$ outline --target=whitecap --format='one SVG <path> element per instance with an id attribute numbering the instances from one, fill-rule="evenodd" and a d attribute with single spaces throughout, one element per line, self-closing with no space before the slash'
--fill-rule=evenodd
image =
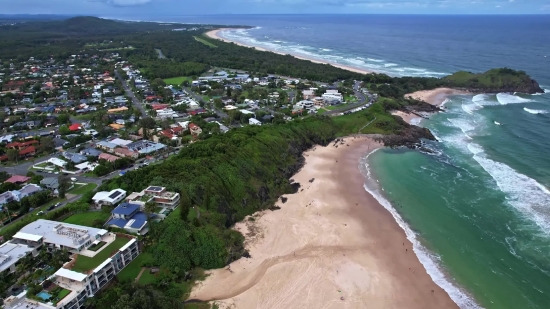
<path id="1" fill-rule="evenodd" d="M 506 203 L 510 205 L 515 209 L 534 222 L 546 235 L 550 234 L 550 217 L 548 210 L 550 203 L 550 191 L 545 187 L 533 179 L 516 171 L 507 165 L 493 160 L 487 157 L 482 147 L 474 143 L 469 143 L 468 148 L 474 155 L 473 157 L 480 165 L 494 180 L 498 188 L 507 195 Z"/>
<path id="2" fill-rule="evenodd" d="M 519 96 L 505 93 L 497 93 L 496 97 L 499 103 L 503 105 L 510 104 L 526 103 L 531 102 L 531 100 L 523 98 Z"/>
<path id="3" fill-rule="evenodd" d="M 364 189 L 376 199 L 394 218 L 397 223 L 404 231 L 408 240 L 412 243 L 414 252 L 425 269 L 428 274 L 437 285 L 441 287 L 460 308 L 475 309 L 481 309 L 482 307 L 476 304 L 475 300 L 453 282 L 447 278 L 440 264 L 440 257 L 434 254 L 422 245 L 414 232 L 388 200 L 383 195 L 378 188 L 372 188 L 364 183 Z M 366 156 L 361 162 L 360 169 L 372 183 L 368 162 L 368 158 L 374 151 Z M 372 187 L 376 187 L 375 183 Z"/>
<path id="4" fill-rule="evenodd" d="M 545 114 L 549 112 L 550 111 L 544 110 L 540 110 L 530 109 L 525 107 L 522 109 L 529 113 L 534 114 Z"/>
<path id="5" fill-rule="evenodd" d="M 543 89 L 544 93 L 550 93 L 550 89 Z"/>
<path id="6" fill-rule="evenodd" d="M 371 58 L 367 58 L 366 60 L 373 62 L 384 62 L 384 60 L 377 59 Z"/>

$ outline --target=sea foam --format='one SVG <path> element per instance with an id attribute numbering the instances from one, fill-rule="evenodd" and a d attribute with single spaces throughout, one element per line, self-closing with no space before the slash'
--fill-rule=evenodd
<path id="1" fill-rule="evenodd" d="M 393 206 L 383 195 L 374 183 L 370 171 L 368 163 L 368 157 L 377 150 L 375 150 L 361 160 L 360 169 L 372 184 L 372 187 L 364 183 L 364 189 L 374 197 L 384 208 L 390 212 L 394 219 L 404 231 L 408 240 L 412 243 L 414 252 L 425 269 L 434 282 L 443 289 L 460 308 L 467 309 L 480 309 L 482 308 L 475 302 L 473 298 L 451 281 L 445 274 L 439 263 L 440 258 L 431 252 L 421 244 L 416 235 Z"/>
<path id="2" fill-rule="evenodd" d="M 531 109 L 524 107 L 523 110 L 529 113 L 534 114 L 545 114 L 549 112 L 550 111 L 544 110 L 539 110 Z"/>
<path id="3" fill-rule="evenodd" d="M 531 100 L 523 98 L 519 96 L 505 93 L 497 93 L 496 97 L 499 103 L 503 105 L 509 104 L 526 103 L 531 102 Z"/>

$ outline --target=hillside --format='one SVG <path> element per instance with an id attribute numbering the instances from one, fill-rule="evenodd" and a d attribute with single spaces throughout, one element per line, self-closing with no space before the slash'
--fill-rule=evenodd
<path id="1" fill-rule="evenodd" d="M 493 69 L 483 73 L 475 74 L 470 72 L 462 71 L 457 72 L 442 79 L 445 85 L 454 88 L 463 88 L 473 92 L 486 92 L 490 93 L 507 92 L 538 93 L 542 93 L 543 91 L 535 80 L 531 79 L 524 71 L 518 71 L 507 68 L 499 68 L 497 69 Z"/>

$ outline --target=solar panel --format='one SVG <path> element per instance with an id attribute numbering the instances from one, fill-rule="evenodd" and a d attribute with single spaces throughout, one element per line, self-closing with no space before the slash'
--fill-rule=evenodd
<path id="1" fill-rule="evenodd" d="M 149 191 L 159 192 L 162 191 L 162 187 L 154 186 L 150 186 L 150 187 L 146 189 Z"/>
<path id="2" fill-rule="evenodd" d="M 117 191 L 115 192 L 110 195 L 109 196 L 110 199 L 113 199 L 120 195 L 122 193 L 119 191 Z"/>

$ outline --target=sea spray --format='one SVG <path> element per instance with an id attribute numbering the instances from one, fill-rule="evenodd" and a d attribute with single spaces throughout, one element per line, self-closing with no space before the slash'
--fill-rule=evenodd
<path id="1" fill-rule="evenodd" d="M 440 258 L 424 247 L 418 239 L 416 235 L 389 201 L 384 197 L 379 188 L 378 181 L 371 177 L 371 173 L 368 162 L 368 157 L 379 149 L 375 149 L 360 160 L 359 168 L 366 179 L 364 189 L 376 199 L 385 209 L 389 211 L 394 218 L 396 222 L 404 231 L 408 240 L 412 243 L 414 252 L 428 274 L 435 283 L 442 288 L 459 307 L 465 309 L 481 309 L 482 307 L 476 303 L 474 299 L 455 283 L 445 275 L 445 273 L 440 265 Z"/>
<path id="2" fill-rule="evenodd" d="M 530 109 L 525 107 L 524 109 L 523 107 L 523 110 L 529 113 L 534 114 L 546 114 L 550 111 L 544 110 L 540 110 Z"/>

